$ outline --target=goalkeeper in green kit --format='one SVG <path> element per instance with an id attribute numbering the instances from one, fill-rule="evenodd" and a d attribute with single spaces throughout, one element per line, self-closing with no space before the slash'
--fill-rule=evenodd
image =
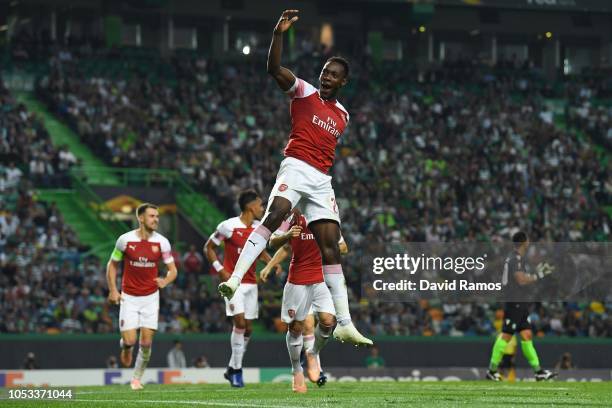
<path id="1" fill-rule="evenodd" d="M 529 316 L 529 302 L 506 302 L 504 309 L 504 321 L 501 335 L 497 337 L 493 347 L 489 368 L 486 374 L 487 379 L 500 382 L 502 378 L 498 371 L 498 367 L 503 357 L 504 352 L 513 335 L 518 332 L 520 336 L 521 349 L 526 359 L 534 371 L 536 380 L 540 381 L 552 379 L 558 374 L 541 368 L 538 356 L 532 341 L 533 336 Z M 529 243 L 527 236 L 524 232 L 518 232 L 512 236 L 514 250 L 505 260 L 502 282 L 510 296 L 524 293 L 528 286 L 537 281 L 541 276 L 525 273 L 524 259 Z"/>

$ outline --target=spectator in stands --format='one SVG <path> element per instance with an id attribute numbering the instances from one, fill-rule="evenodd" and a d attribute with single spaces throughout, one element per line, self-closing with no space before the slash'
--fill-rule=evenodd
<path id="1" fill-rule="evenodd" d="M 207 359 L 204 355 L 201 355 L 194 360 L 193 366 L 196 368 L 209 368 L 210 366 Z"/>
<path id="2" fill-rule="evenodd" d="M 365 360 L 365 365 L 368 369 L 372 369 L 374 370 L 386 367 L 385 366 L 385 361 L 379 354 L 379 350 L 377 346 L 372 346 L 370 349 L 370 354 Z"/>
<path id="3" fill-rule="evenodd" d="M 60 149 L 54 148 L 48 133 L 43 124 L 33 113 L 29 112 L 24 105 L 17 102 L 0 79 L 0 128 L 0 156 L 3 162 L 9 162 L 8 167 L 2 169 L 4 174 L 0 177 L 0 192 L 9 187 L 16 187 L 25 175 L 38 186 L 47 187 L 68 187 L 68 170 L 78 162 L 72 152 L 65 146 Z"/>
<path id="4" fill-rule="evenodd" d="M 28 352 L 24 361 L 22 365 L 22 369 L 29 370 L 38 369 L 40 368 L 37 362 L 36 361 L 35 354 L 32 352 Z"/>
<path id="5" fill-rule="evenodd" d="M 186 368 L 186 358 L 182 348 L 182 343 L 178 339 L 174 341 L 174 345 L 172 349 L 168 352 L 167 357 L 167 363 L 169 368 Z"/>
<path id="6" fill-rule="evenodd" d="M 197 251 L 195 245 L 190 245 L 189 252 L 185 253 L 182 258 L 183 270 L 187 273 L 198 274 L 202 272 L 203 259 L 202 255 Z"/>
<path id="7" fill-rule="evenodd" d="M 18 168 L 14 162 L 10 162 L 9 166 L 5 171 L 6 181 L 7 187 L 14 187 L 18 185 L 23 175 L 23 172 Z"/>
<path id="8" fill-rule="evenodd" d="M 562 354 L 562 355 L 558 362 L 557 362 L 555 366 L 555 370 L 565 370 L 572 369 L 576 368 L 574 364 L 573 365 L 572 357 L 571 353 L 567 352 L 566 352 Z"/>
<path id="9" fill-rule="evenodd" d="M 106 368 L 109 369 L 117 369 L 119 368 L 118 363 L 116 356 L 112 355 L 108 357 L 106 361 Z"/>

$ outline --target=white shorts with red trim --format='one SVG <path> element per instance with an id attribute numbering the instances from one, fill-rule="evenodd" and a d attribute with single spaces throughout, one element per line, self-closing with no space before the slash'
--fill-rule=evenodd
<path id="1" fill-rule="evenodd" d="M 146 328 L 158 330 L 159 300 L 159 290 L 149 295 L 143 296 L 135 296 L 124 293 L 121 294 L 121 298 L 119 316 L 119 327 L 120 331 L 124 331 L 142 328 Z"/>
<path id="2" fill-rule="evenodd" d="M 253 320 L 258 318 L 258 289 L 257 284 L 249 283 L 242 283 L 238 288 L 230 301 L 225 297 L 226 309 L 226 316 L 232 316 L 244 313 L 244 318 L 248 320 Z"/>
<path id="3" fill-rule="evenodd" d="M 282 303 L 281 316 L 282 321 L 288 324 L 294 321 L 304 321 L 312 307 L 312 311 L 316 313 L 328 313 L 335 316 L 335 309 L 330 291 L 324 282 L 308 285 L 298 285 L 287 282 L 284 288 Z"/>
<path id="4" fill-rule="evenodd" d="M 297 204 L 305 217 L 308 223 L 322 219 L 329 219 L 340 223 L 339 211 L 331 181 L 332 177 L 321 172 L 307 163 L 292 157 L 287 157 L 282 162 L 279 171 L 277 175 L 276 182 L 270 194 L 268 202 L 267 214 L 274 197 L 279 196 L 284 198 L 290 201 L 293 209 Z"/>

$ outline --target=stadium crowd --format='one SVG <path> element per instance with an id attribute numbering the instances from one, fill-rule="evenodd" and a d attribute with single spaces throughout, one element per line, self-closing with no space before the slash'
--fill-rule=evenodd
<path id="1" fill-rule="evenodd" d="M 67 146 L 54 147 L 42 121 L 31 112 L 10 93 L 0 77 L 0 157 L 3 163 L 8 163 L 8 166 L 3 166 L 0 173 L 0 190 L 15 187 L 21 178 L 25 175 L 39 186 L 46 187 L 69 187 L 68 170 L 77 163 L 77 159 Z"/>
<path id="2" fill-rule="evenodd" d="M 530 232 L 533 239 L 565 241 L 610 240 L 610 217 L 602 208 L 612 201 L 612 181 L 607 161 L 593 143 L 555 125 L 555 114 L 541 99 L 546 87 L 536 85 L 523 69 L 494 82 L 489 73 L 470 70 L 470 83 L 460 81 L 468 68 L 457 64 L 439 68 L 423 78 L 413 70 L 377 69 L 368 62 L 352 65 L 351 84 L 341 100 L 351 113 L 351 123 L 340 141 L 333 177 L 343 220 L 343 232 L 354 253 L 366 253 L 371 242 L 475 240 L 502 240 L 519 227 Z M 55 69 L 39 83 L 39 95 L 74 128 L 95 153 L 117 166 L 178 169 L 222 208 L 235 208 L 235 198 L 241 189 L 254 187 L 266 197 L 273 183 L 289 129 L 288 100 L 266 76 L 264 68 L 248 63 L 218 65 L 202 57 L 174 61 L 177 82 L 151 81 L 137 74 L 113 79 L 88 75 L 75 58 L 54 61 Z M 360 281 L 357 257 L 348 257 L 345 269 L 357 324 L 363 332 L 375 334 L 452 335 L 490 334 L 499 329 L 500 316 L 496 306 L 483 304 L 359 304 Z M 229 324 L 224 317 L 224 305 L 213 291 L 214 283 L 189 273 L 163 297 L 159 331 L 228 331 Z M 532 320 L 537 333 L 582 336 L 612 336 L 612 303 L 534 305 Z M 72 299 L 85 299 L 81 303 L 99 309 L 97 324 L 88 324 L 84 308 L 71 306 L 70 318 L 81 323 L 71 330 L 105 332 L 112 329 L 104 304 L 95 302 L 101 267 L 88 259 L 69 270 L 80 279 Z M 295 63 L 297 74 L 315 84 L 321 59 L 303 58 Z M 273 329 L 279 306 L 272 297 L 264 303 L 263 315 L 266 326 Z M 609 135 L 609 114 L 604 113 L 594 122 Z M 575 119 L 573 123 L 592 136 L 589 121 Z M 88 284 L 88 271 L 97 269 L 98 276 Z"/>
<path id="3" fill-rule="evenodd" d="M 567 91 L 569 102 L 570 102 L 566 110 L 566 121 L 569 127 L 578 129 L 609 150 L 612 150 L 612 104 L 609 103 L 610 95 L 606 88 L 597 85 L 604 81 L 582 81 L 567 87 Z M 612 80 L 606 79 L 609 84 Z"/>
<path id="4" fill-rule="evenodd" d="M 101 261 L 94 257 L 83 256 L 88 249 L 80 244 L 75 232 L 65 223 L 55 204 L 39 201 L 34 188 L 63 187 L 69 185 L 68 170 L 78 161 L 66 146 L 55 149 L 42 122 L 12 95 L 0 81 L 0 154 L 3 163 L 0 167 L 0 313 L 0 332 L 16 333 L 35 332 L 69 332 L 104 333 L 117 331 L 116 313 L 109 311 L 105 296 L 106 284 Z M 182 332 L 188 327 L 193 331 L 225 331 L 224 309 L 205 287 L 197 287 L 197 273 L 186 273 L 172 290 L 172 297 L 162 302 L 160 329 L 169 332 Z M 183 258 L 186 272 L 194 270 L 189 252 Z M 184 294 L 188 288 L 197 288 L 197 293 Z"/>
<path id="5" fill-rule="evenodd" d="M 553 126 L 553 113 L 542 101 L 538 92 L 528 92 L 517 100 L 512 81 L 472 87 L 452 82 L 452 87 L 417 86 L 399 93 L 391 84 L 416 82 L 400 72 L 371 80 L 368 69 L 351 73 L 354 84 L 345 100 L 352 114 L 351 125 L 342 139 L 333 173 L 343 216 L 343 228 L 358 246 L 366 237 L 387 240 L 441 240 L 507 236 L 514 225 L 531 231 L 535 239 L 564 240 L 603 240 L 611 235 L 609 221 L 602 209 L 612 193 L 612 184 L 607 167 L 591 143 Z M 254 187 L 267 196 L 281 159 L 280 151 L 290 131 L 286 97 L 252 64 L 213 66 L 203 58 L 195 60 L 178 84 L 82 77 L 77 63 L 53 72 L 40 89 L 55 109 L 67 117 L 86 142 L 113 165 L 154 168 L 177 168 L 205 190 L 210 198 L 235 207 L 234 198 L 242 188 Z M 303 59 L 297 74 L 312 80 L 319 60 Z"/>
<path id="6" fill-rule="evenodd" d="M 61 215 L 53 204 L 48 204 L 38 201 L 29 181 L 24 180 L 3 190 L 0 211 L 0 332 L 18 333 L 31 332 L 53 328 L 59 331 L 85 330 L 83 319 L 78 314 L 78 309 L 69 306 L 76 302 L 82 303 L 84 295 L 97 299 L 97 307 L 102 308 L 105 299 L 102 286 L 82 285 L 87 279 L 99 275 L 91 261 L 80 262 L 80 253 L 87 249 L 81 247 L 73 231 L 64 223 Z M 85 319 L 93 317 L 89 314 Z"/>
<path id="7" fill-rule="evenodd" d="M 430 304 L 423 300 L 419 303 L 383 303 L 361 307 L 357 314 L 358 327 L 368 333 L 383 335 L 404 335 L 435 336 L 439 335 L 459 337 L 463 336 L 490 335 L 500 331 L 503 324 L 503 311 L 495 304 L 468 302 L 459 304 L 447 303 Z M 532 306 L 530 316 L 535 336 L 612 337 L 612 319 L 609 314 L 612 307 L 609 301 L 605 304 L 596 301 L 589 303 L 537 303 Z"/>

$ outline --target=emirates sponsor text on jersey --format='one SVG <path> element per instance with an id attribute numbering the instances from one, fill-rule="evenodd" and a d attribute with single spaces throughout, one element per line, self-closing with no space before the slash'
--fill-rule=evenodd
<path id="1" fill-rule="evenodd" d="M 312 119 L 312 123 L 319 126 L 333 135 L 337 138 L 341 135 L 341 132 L 336 129 L 337 124 L 334 120 L 329 117 L 328 117 L 326 122 L 321 119 L 315 114 L 314 114 Z"/>

